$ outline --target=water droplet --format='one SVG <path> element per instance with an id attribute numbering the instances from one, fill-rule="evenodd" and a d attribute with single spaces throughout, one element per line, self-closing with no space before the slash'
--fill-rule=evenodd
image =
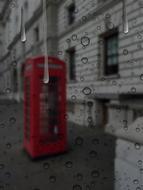
<path id="1" fill-rule="evenodd" d="M 7 149 L 10 149 L 12 147 L 11 143 L 7 143 L 6 145 Z"/>
<path id="2" fill-rule="evenodd" d="M 99 139 L 94 138 L 92 141 L 92 144 L 96 145 L 99 144 Z"/>
<path id="3" fill-rule="evenodd" d="M 127 34 L 129 31 L 128 21 L 127 16 L 126 7 L 125 0 L 123 0 L 123 29 L 125 34 Z"/>
<path id="4" fill-rule="evenodd" d="M 143 162 L 141 161 L 143 160 L 138 160 L 138 165 L 141 166 Z"/>
<path id="5" fill-rule="evenodd" d="M 79 181 L 83 180 L 83 175 L 81 173 L 77 173 L 76 177 L 78 181 L 79 179 Z"/>
<path id="6" fill-rule="evenodd" d="M 6 172 L 5 175 L 8 179 L 9 178 L 11 177 L 11 173 L 10 172 Z"/>
<path id="7" fill-rule="evenodd" d="M 128 50 L 126 49 L 123 50 L 123 55 L 128 55 Z"/>
<path id="8" fill-rule="evenodd" d="M 44 66 L 44 79 L 43 80 L 44 84 L 47 84 L 49 81 L 49 76 L 48 63 L 48 57 L 45 56 L 45 60 L 43 61 L 45 61 Z"/>
<path id="9" fill-rule="evenodd" d="M 111 18 L 111 14 L 110 13 L 106 13 L 105 15 L 105 19 L 106 17 L 107 19 Z"/>
<path id="10" fill-rule="evenodd" d="M 136 190 L 141 190 L 141 187 L 137 187 Z"/>
<path id="11" fill-rule="evenodd" d="M 77 185 L 73 185 L 73 190 L 82 190 L 82 187 L 80 185 L 76 184 Z"/>
<path id="12" fill-rule="evenodd" d="M 139 183 L 138 179 L 134 179 L 133 182 L 134 184 L 138 184 Z"/>
<path id="13" fill-rule="evenodd" d="M 112 81 L 112 85 L 117 85 L 117 81 L 113 80 L 115 81 Z"/>
<path id="14" fill-rule="evenodd" d="M 90 157 L 94 158 L 97 157 L 97 152 L 93 150 L 89 152 Z"/>
<path id="15" fill-rule="evenodd" d="M 139 143 L 135 143 L 135 149 L 139 150 L 141 147 Z"/>
<path id="16" fill-rule="evenodd" d="M 75 140 L 75 144 L 78 145 L 82 145 L 83 143 L 83 138 L 81 137 L 77 137 Z"/>
<path id="17" fill-rule="evenodd" d="M 44 169 L 49 169 L 49 163 L 44 163 L 43 166 Z"/>
<path id="18" fill-rule="evenodd" d="M 75 34 L 72 35 L 72 40 L 75 41 L 77 40 L 77 35 Z"/>
<path id="19" fill-rule="evenodd" d="M 140 75 L 140 80 L 143 80 L 143 74 Z"/>
<path id="20" fill-rule="evenodd" d="M 72 95 L 71 99 L 73 100 L 71 101 L 76 101 L 76 96 L 74 95 Z"/>
<path id="21" fill-rule="evenodd" d="M 0 164 L 0 170 L 4 169 L 5 165 L 4 164 Z"/>
<path id="22" fill-rule="evenodd" d="M 11 93 L 11 89 L 10 88 L 6 88 L 5 91 L 6 94 L 10 94 Z"/>
<path id="23" fill-rule="evenodd" d="M 9 120 L 10 124 L 15 124 L 16 120 L 16 118 L 15 117 L 11 117 Z"/>
<path id="24" fill-rule="evenodd" d="M 73 164 L 71 161 L 67 161 L 65 164 L 66 167 L 68 168 L 72 168 Z"/>
<path id="25" fill-rule="evenodd" d="M 72 41 L 70 39 L 66 39 L 66 42 L 69 43 Z"/>
<path id="26" fill-rule="evenodd" d="M 82 20 L 84 23 L 87 19 L 87 17 L 85 16 L 84 17 L 83 15 Z"/>
<path id="27" fill-rule="evenodd" d="M 90 190 L 91 189 L 89 185 L 86 185 L 85 190 Z"/>
<path id="28" fill-rule="evenodd" d="M 138 133 L 140 132 L 140 128 L 137 127 L 136 130 L 137 134 Z"/>
<path id="29" fill-rule="evenodd" d="M 132 87 L 131 90 L 132 93 L 136 93 L 136 88 L 134 87 Z"/>
<path id="30" fill-rule="evenodd" d="M 22 43 L 26 42 L 26 35 L 25 28 L 24 15 L 24 11 L 22 7 L 21 10 L 21 32 L 20 30 L 21 34 L 21 42 L 24 42 Z"/>
<path id="31" fill-rule="evenodd" d="M 83 57 L 82 59 L 81 57 L 81 61 L 83 64 L 87 64 L 88 62 L 88 58 L 87 57 Z"/>
<path id="32" fill-rule="evenodd" d="M 0 128 L 4 128 L 5 126 L 4 122 L 3 124 L 2 122 L 0 125 Z"/>
<path id="33" fill-rule="evenodd" d="M 82 91 L 84 95 L 90 95 L 92 91 L 91 90 L 89 87 L 85 87 Z"/>
<path id="34" fill-rule="evenodd" d="M 15 61 L 17 60 L 13 61 L 12 66 L 15 67 L 17 66 L 17 61 Z"/>
<path id="35" fill-rule="evenodd" d="M 91 176 L 94 178 L 98 178 L 100 175 L 99 171 L 95 170 L 94 169 L 91 173 Z"/>
<path id="36" fill-rule="evenodd" d="M 81 75 L 80 80 L 82 82 L 85 80 L 83 75 L 82 77 Z"/>
<path id="37" fill-rule="evenodd" d="M 92 123 L 93 121 L 92 117 L 90 115 L 87 119 L 88 124 L 89 123 Z"/>
<path id="38" fill-rule="evenodd" d="M 85 36 L 83 37 L 81 37 L 81 44 L 85 47 L 86 47 L 90 44 L 90 40 L 89 37 Z"/>
<path id="39" fill-rule="evenodd" d="M 143 175 L 143 168 L 140 168 L 140 171 Z"/>
<path id="40" fill-rule="evenodd" d="M 51 176 L 50 175 L 49 180 L 51 183 L 55 183 L 56 181 L 56 176 Z"/>

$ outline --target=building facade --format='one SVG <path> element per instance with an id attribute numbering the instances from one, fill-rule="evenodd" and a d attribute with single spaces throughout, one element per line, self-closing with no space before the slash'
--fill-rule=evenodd
<path id="1" fill-rule="evenodd" d="M 142 12 L 143 10 L 141 1 L 125 1 L 126 5 L 126 9 L 129 25 L 129 32 L 125 34 L 123 31 L 123 1 L 100 1 L 94 0 L 89 2 L 85 0 L 75 1 L 69 0 L 67 1 L 47 1 L 47 14 L 48 32 L 47 36 L 48 54 L 56 56 L 65 61 L 67 65 L 67 78 L 68 82 L 67 89 L 67 98 L 70 118 L 77 123 L 96 126 L 100 125 L 104 126 L 111 121 L 123 125 L 126 119 L 130 124 L 138 116 L 142 115 L 140 108 L 142 100 L 142 85 L 143 81 L 142 66 Z M 24 61 L 27 57 L 36 56 L 43 54 L 43 44 L 42 1 L 31 1 L 13 1 L 13 3 L 5 2 L 2 10 L 1 18 L 0 53 L 1 59 L 0 63 L 1 79 L 1 97 L 16 98 L 20 95 L 22 99 L 23 69 L 23 65 Z M 25 16 L 24 14 L 27 39 L 26 43 L 21 43 L 20 36 L 20 24 L 21 22 L 20 15 L 21 6 L 24 8 Z"/>
<path id="2" fill-rule="evenodd" d="M 142 30 L 141 26 L 142 16 L 142 2 L 138 0 L 137 2 L 129 1 L 125 1 L 127 14 L 129 25 L 129 31 L 126 35 L 123 31 L 123 1 L 99 1 L 95 0 L 91 1 L 82 0 L 78 1 L 66 0 L 68 1 L 47 1 L 47 21 L 48 32 L 47 36 L 48 54 L 56 56 L 66 61 L 67 65 L 67 77 L 68 81 L 67 90 L 67 98 L 69 106 L 69 114 L 72 120 L 80 124 L 104 125 L 108 123 L 108 119 L 121 124 L 123 120 L 127 120 L 130 124 L 138 114 L 138 106 L 132 106 L 132 97 L 134 100 L 134 104 L 140 104 L 142 91 L 143 74 L 142 73 Z M 1 68 L 1 94 L 10 98 L 16 98 L 19 94 L 22 98 L 22 87 L 23 65 L 24 61 L 27 57 L 36 56 L 43 54 L 43 44 L 42 1 L 16 1 L 4 2 L 1 17 L 1 42 L 0 47 L 1 51 L 1 60 L 0 64 Z M 26 43 L 21 43 L 20 38 L 20 26 L 21 22 L 20 13 L 21 7 L 23 7 L 27 39 Z M 120 109 L 123 114 L 112 116 Z M 112 117 L 117 118 L 112 120 Z"/>

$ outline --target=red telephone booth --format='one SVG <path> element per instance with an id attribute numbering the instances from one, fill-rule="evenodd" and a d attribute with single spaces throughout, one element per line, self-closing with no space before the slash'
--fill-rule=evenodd
<path id="1" fill-rule="evenodd" d="M 65 63 L 57 58 L 51 57 L 48 58 L 49 64 L 49 84 L 43 84 L 44 66 L 44 57 L 37 57 L 35 58 L 31 58 L 27 60 L 25 64 L 24 81 L 24 147 L 30 155 L 33 158 L 46 155 L 52 154 L 56 154 L 67 150 L 67 141 L 66 120 L 66 74 Z"/>

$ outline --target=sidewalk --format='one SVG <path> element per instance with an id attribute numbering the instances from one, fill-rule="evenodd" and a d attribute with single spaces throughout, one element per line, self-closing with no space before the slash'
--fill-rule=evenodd
<path id="1" fill-rule="evenodd" d="M 6 102 L 0 105 L 0 190 L 6 190 L 4 189 L 13 190 L 108 190 L 106 189 L 113 190 L 114 188 L 114 154 L 115 139 L 107 135 L 103 134 L 95 129 L 84 128 L 73 124 L 68 124 L 69 151 L 63 154 L 55 156 L 50 156 L 45 158 L 32 161 L 23 150 L 22 146 L 23 132 L 23 112 L 22 105 L 13 103 L 13 104 Z"/>

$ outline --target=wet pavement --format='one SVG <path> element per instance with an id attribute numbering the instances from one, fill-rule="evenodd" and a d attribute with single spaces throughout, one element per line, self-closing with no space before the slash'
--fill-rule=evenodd
<path id="1" fill-rule="evenodd" d="M 0 106 L 0 190 L 6 190 L 4 189 L 13 190 L 81 190 L 114 190 L 114 168 L 115 146 L 115 139 L 100 131 L 95 128 L 89 128 L 72 124 L 68 124 L 68 129 L 69 149 L 66 153 L 54 156 L 49 156 L 35 160 L 32 160 L 23 149 L 22 143 L 23 141 L 23 109 L 21 104 L 13 103 L 1 103 Z"/>

